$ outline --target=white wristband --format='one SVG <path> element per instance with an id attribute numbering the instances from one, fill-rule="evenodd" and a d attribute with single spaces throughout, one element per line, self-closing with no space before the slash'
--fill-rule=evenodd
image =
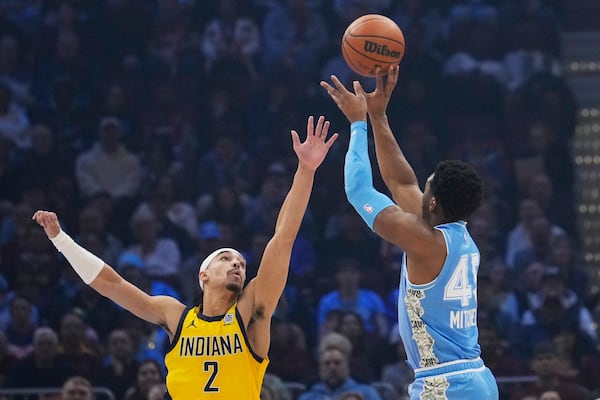
<path id="1" fill-rule="evenodd" d="M 88 285 L 96 279 L 105 264 L 104 261 L 79 245 L 68 235 L 61 230 L 58 235 L 50 239 L 59 252 L 61 252 L 75 271 L 82 279 Z"/>

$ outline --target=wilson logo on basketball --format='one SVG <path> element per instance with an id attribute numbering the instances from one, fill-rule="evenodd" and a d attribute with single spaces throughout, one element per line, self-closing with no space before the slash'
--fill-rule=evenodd
<path id="1" fill-rule="evenodd" d="M 389 49 L 386 45 L 382 45 L 365 39 L 364 46 L 364 50 L 369 53 L 373 53 L 393 58 L 400 59 L 401 55 L 399 51 L 394 51 Z"/>

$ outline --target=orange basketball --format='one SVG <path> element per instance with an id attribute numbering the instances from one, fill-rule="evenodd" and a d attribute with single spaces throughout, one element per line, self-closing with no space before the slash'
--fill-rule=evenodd
<path id="1" fill-rule="evenodd" d="M 360 17 L 353 21 L 347 28 L 343 36 L 341 48 L 343 57 L 350 68 L 358 74 L 367 77 L 374 77 L 376 67 L 380 67 L 384 72 L 390 66 L 399 64 L 404 54 L 405 42 L 402 31 L 394 21 L 387 17 L 376 14 L 368 14 Z"/>

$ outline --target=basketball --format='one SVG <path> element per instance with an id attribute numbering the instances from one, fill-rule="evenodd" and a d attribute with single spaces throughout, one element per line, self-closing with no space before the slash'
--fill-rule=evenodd
<path id="1" fill-rule="evenodd" d="M 380 67 L 385 72 L 390 66 L 399 64 L 404 54 L 405 44 L 404 36 L 398 25 L 388 17 L 376 14 L 368 14 L 360 17 L 353 21 L 347 28 L 343 36 L 341 47 L 343 57 L 350 68 L 358 74 L 367 77 L 374 77 L 376 68 Z"/>

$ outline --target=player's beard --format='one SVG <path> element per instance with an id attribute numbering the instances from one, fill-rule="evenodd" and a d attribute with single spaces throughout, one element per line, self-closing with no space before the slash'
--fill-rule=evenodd
<path id="1" fill-rule="evenodd" d="M 241 285 L 237 283 L 227 283 L 226 285 L 226 289 L 234 293 L 239 295 L 241 293 L 242 289 Z"/>

